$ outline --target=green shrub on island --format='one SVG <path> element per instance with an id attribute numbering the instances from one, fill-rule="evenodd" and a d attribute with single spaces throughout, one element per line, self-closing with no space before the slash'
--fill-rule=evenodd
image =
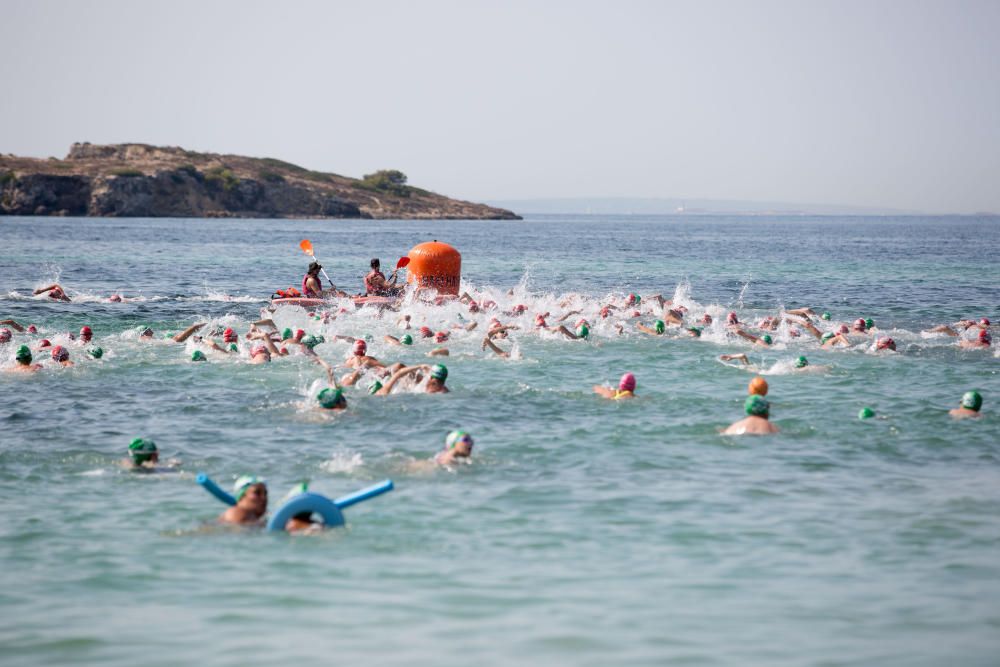
<path id="1" fill-rule="evenodd" d="M 0 187 L 2 187 L 17 180 L 14 171 L 7 171 L 0 174 Z"/>
<path id="2" fill-rule="evenodd" d="M 406 185 L 407 177 L 404 173 L 398 170 L 380 170 L 371 174 L 365 174 L 359 184 L 361 188 L 394 194 L 403 197 L 409 197 L 411 193 L 411 188 Z"/>
<path id="3" fill-rule="evenodd" d="M 286 180 L 284 176 L 276 172 L 268 170 L 262 170 L 257 174 L 262 181 L 274 183 L 284 183 Z"/>
<path id="4" fill-rule="evenodd" d="M 226 191 L 230 191 L 238 185 L 240 180 L 230 169 L 223 167 L 214 167 L 204 172 L 204 181 L 207 186 L 215 188 L 220 188 Z"/>
<path id="5" fill-rule="evenodd" d="M 142 171 L 132 168 L 122 168 L 120 169 L 115 169 L 110 172 L 111 175 L 117 177 L 129 178 L 138 177 L 143 177 L 144 173 Z"/>

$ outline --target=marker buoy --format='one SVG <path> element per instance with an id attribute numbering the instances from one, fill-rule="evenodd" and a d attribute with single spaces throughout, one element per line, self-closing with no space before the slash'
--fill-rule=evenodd
<path id="1" fill-rule="evenodd" d="M 461 272 L 461 255 L 455 248 L 447 244 L 435 241 L 418 244 L 409 251 L 408 256 L 410 260 L 407 281 L 420 287 L 435 288 L 440 295 L 459 295 Z"/>

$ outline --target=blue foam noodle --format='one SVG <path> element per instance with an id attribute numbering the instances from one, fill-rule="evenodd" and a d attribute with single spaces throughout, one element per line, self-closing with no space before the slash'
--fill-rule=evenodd
<path id="1" fill-rule="evenodd" d="M 307 512 L 320 515 L 328 528 L 341 526 L 345 523 L 342 513 L 335 503 L 323 495 L 307 492 L 295 496 L 284 504 L 272 515 L 267 524 L 267 531 L 283 531 L 288 520 L 299 514 Z"/>
<path id="2" fill-rule="evenodd" d="M 201 485 L 207 491 L 224 503 L 231 506 L 235 506 L 238 502 L 235 498 L 220 487 L 210 478 L 205 473 L 199 473 L 196 478 L 197 483 Z"/>
<path id="3" fill-rule="evenodd" d="M 333 501 L 336 506 L 342 510 L 355 504 L 369 499 L 391 490 L 394 488 L 392 480 L 387 480 L 360 490 L 351 494 L 338 498 Z"/>

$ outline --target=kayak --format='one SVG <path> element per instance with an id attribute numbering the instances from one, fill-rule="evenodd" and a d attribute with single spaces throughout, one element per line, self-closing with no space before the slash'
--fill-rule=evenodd
<path id="1" fill-rule="evenodd" d="M 271 306 L 297 306 L 305 308 L 315 308 L 336 303 L 325 299 L 304 297 L 292 297 L 290 298 L 276 298 L 271 300 Z M 396 297 L 370 296 L 359 296 L 351 299 L 356 307 L 362 307 L 366 305 L 383 306 L 390 306 L 398 303 L 400 299 Z"/>

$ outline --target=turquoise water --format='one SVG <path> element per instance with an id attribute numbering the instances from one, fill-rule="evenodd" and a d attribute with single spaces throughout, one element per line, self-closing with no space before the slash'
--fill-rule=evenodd
<path id="1" fill-rule="evenodd" d="M 663 665 L 995 665 L 1000 651 L 1000 443 L 998 359 L 994 350 L 959 350 L 954 339 L 920 330 L 963 317 L 1000 319 L 999 225 L 975 218 L 699 218 L 576 216 L 493 222 L 0 219 L 0 316 L 38 325 L 39 335 L 15 334 L 15 342 L 54 339 L 89 323 L 107 355 L 96 362 L 68 342 L 76 366 L 24 376 L 0 374 L 0 508 L 0 659 L 4 665 L 99 664 L 120 665 L 341 663 L 447 665 Z M 353 292 L 373 255 L 389 266 L 415 244 L 436 237 L 462 250 L 465 287 L 508 307 L 525 302 L 528 315 L 499 318 L 524 327 L 499 345 L 515 354 L 507 361 L 479 349 L 488 315 L 472 315 L 462 306 L 407 305 L 414 324 L 440 329 L 477 318 L 480 329 L 452 335 L 448 396 L 405 393 L 379 400 L 353 387 L 346 414 L 320 414 L 309 402 L 323 375 L 302 356 L 253 367 L 243 359 L 212 356 L 206 365 L 187 362 L 195 343 L 137 342 L 140 325 L 171 333 L 199 320 L 246 330 L 275 288 L 298 284 L 306 261 L 297 247 L 308 237 L 333 279 Z M 345 511 L 348 527 L 312 537 L 221 531 L 208 525 L 224 507 L 194 483 L 199 470 L 226 484 L 247 471 L 267 477 L 274 503 L 293 483 L 308 477 L 314 490 L 336 497 L 388 477 L 397 490 Z M 870 316 L 898 344 L 898 353 L 873 353 L 866 342 L 832 352 L 780 329 L 775 347 L 761 352 L 727 335 L 720 322 L 729 309 L 749 323 L 784 306 L 831 311 L 834 323 Z M 623 336 L 596 314 L 601 304 L 630 292 L 674 296 L 696 316 L 708 311 L 718 322 L 700 339 L 638 335 L 628 318 Z M 370 353 L 382 359 L 424 362 L 429 343 L 390 348 L 380 337 L 401 332 L 394 316 L 363 308 L 322 325 L 297 309 L 279 309 L 276 321 L 326 334 L 374 335 Z M 739 417 L 750 372 L 717 361 L 724 352 L 746 352 L 771 383 L 772 419 L 783 431 L 767 439 L 725 438 L 717 432 Z M 165 457 L 182 460 L 178 474 L 136 475 L 117 466 L 129 439 L 153 437 Z M 580 343 L 530 330 L 533 313 L 582 309 L 593 325 L 592 340 Z M 419 469 L 458 426 L 477 438 L 472 466 Z M 627 369 L 638 376 L 637 401 L 609 403 L 591 394 L 593 383 L 611 384 Z M 952 422 L 946 413 L 970 387 L 984 395 L 983 419 Z M 31 289 L 59 280 L 75 302 L 30 298 Z M 347 342 L 321 344 L 316 351 L 332 363 L 349 354 Z M 791 362 L 801 353 L 824 371 L 794 373 Z M 868 404 L 882 417 L 862 422 L 855 415 Z M 10 366 L 14 346 L 0 347 L 0 365 Z M 111 305 L 104 297 L 118 290 L 130 301 Z"/>

